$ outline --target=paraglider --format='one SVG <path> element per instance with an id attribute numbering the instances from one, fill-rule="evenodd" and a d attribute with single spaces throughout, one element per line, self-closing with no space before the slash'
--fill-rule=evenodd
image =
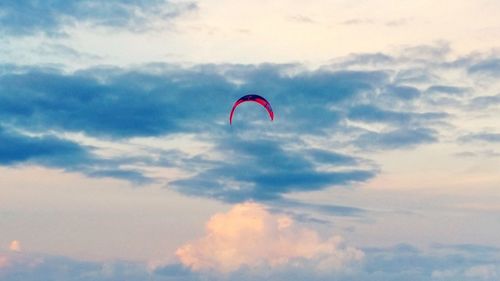
<path id="1" fill-rule="evenodd" d="M 254 94 L 250 94 L 242 97 L 235 102 L 233 106 L 231 111 L 229 120 L 231 125 L 232 125 L 232 120 L 234 112 L 237 106 L 241 104 L 242 103 L 250 101 L 258 103 L 266 108 L 267 111 L 270 117 L 271 121 L 274 119 L 274 114 L 270 104 L 266 99 L 258 95 Z"/>

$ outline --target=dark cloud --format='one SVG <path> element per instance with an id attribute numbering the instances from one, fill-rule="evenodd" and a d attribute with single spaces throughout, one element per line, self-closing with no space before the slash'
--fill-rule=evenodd
<path id="1" fill-rule="evenodd" d="M 426 91 L 426 93 L 433 94 L 442 94 L 457 95 L 461 95 L 469 90 L 467 88 L 451 86 L 441 85 L 434 85 L 429 87 Z"/>
<path id="2" fill-rule="evenodd" d="M 132 31 L 141 30 L 153 19 L 167 19 L 174 18 L 186 12 L 196 9 L 197 6 L 193 3 L 173 3 L 163 0 L 137 0 L 115 1 L 81 0 L 68 1 L 62 0 L 32 1 L 33 0 L 5 0 L 0 3 L 0 30 L 7 34 L 16 36 L 23 35 L 31 35 L 39 32 L 51 35 L 58 34 L 62 34 L 65 26 L 84 23 L 101 26 L 125 28 Z"/>
<path id="3" fill-rule="evenodd" d="M 18 164 L 16 163 L 35 161 L 49 164 L 50 165 L 65 165 L 71 159 L 88 159 L 88 155 L 85 150 L 77 144 L 72 142 L 59 139 L 55 137 L 33 137 L 25 136 L 12 132 L 10 132 L 0 127 L 0 164 L 5 165 Z"/>
<path id="4" fill-rule="evenodd" d="M 292 77 L 282 74 L 288 67 L 280 65 L 263 65 L 258 67 L 250 66 L 234 66 L 226 67 L 208 66 L 189 69 L 169 69 L 167 65 L 159 74 L 149 69 L 138 71 L 125 71 L 118 69 L 90 69 L 69 75 L 56 72 L 34 69 L 21 73 L 0 75 L 0 115 L 4 122 L 34 130 L 52 129 L 77 132 L 84 132 L 91 135 L 119 138 L 138 136 L 155 136 L 178 132 L 205 129 L 207 124 L 221 130 L 221 126 L 215 123 L 219 120 L 224 120 L 233 101 L 243 93 L 259 89 L 271 101 L 279 119 L 286 128 L 296 128 L 305 133 L 327 130 L 336 127 L 341 118 L 340 113 L 328 107 L 351 99 L 361 93 L 373 90 L 385 81 L 386 75 L 382 72 L 328 72 L 324 71 L 312 72 L 303 72 Z M 248 112 L 238 108 L 235 123 L 240 118 L 244 120 Z M 233 78 L 241 80 L 241 85 L 232 83 Z"/>
<path id="5" fill-rule="evenodd" d="M 106 178 L 114 178 L 129 181 L 138 184 L 152 183 L 153 179 L 149 178 L 142 173 L 138 171 L 132 170 L 118 169 L 114 169 L 111 167 L 105 167 L 100 169 L 94 170 L 90 169 L 87 171 L 83 170 L 88 176 L 101 178 L 105 177 Z"/>
<path id="6" fill-rule="evenodd" d="M 489 58 L 491 59 L 486 59 L 475 63 L 471 65 L 468 69 L 468 72 L 472 74 L 482 74 L 494 77 L 496 77 L 500 76 L 500 58 Z"/>
<path id="7" fill-rule="evenodd" d="M 283 199 L 279 200 L 272 201 L 272 206 L 294 210 L 305 210 L 325 214 L 331 216 L 341 216 L 358 217 L 362 217 L 366 215 L 368 211 L 364 209 L 355 207 L 329 204 L 314 204 L 288 199 Z M 318 222 L 316 218 L 311 217 L 307 214 L 303 213 L 293 213 L 292 216 L 297 217 L 303 221 L 309 222 L 310 221 L 314 222 Z M 327 223 L 324 221 L 319 221 L 319 223 Z"/>
<path id="8" fill-rule="evenodd" d="M 67 171 L 80 172 L 92 177 L 108 177 L 126 180 L 139 184 L 152 182 L 152 180 L 139 172 L 117 168 L 122 164 L 124 160 L 114 160 L 102 159 L 91 153 L 91 148 L 82 146 L 75 142 L 62 139 L 55 136 L 28 136 L 0 128 L 0 165 L 7 165 L 9 166 L 23 164 L 41 165 L 49 167 L 61 168 Z"/>
<path id="9" fill-rule="evenodd" d="M 187 156 L 181 153 L 151 152 L 149 156 L 102 159 L 92 154 L 93 148 L 81 148 L 85 157 L 71 156 L 66 169 L 97 177 L 111 177 L 141 183 L 153 181 L 138 166 L 173 166 L 191 172 L 193 176 L 172 183 L 173 188 L 185 194 L 208 197 L 228 202 L 239 202 L 251 199 L 261 201 L 277 200 L 287 193 L 320 190 L 333 186 L 345 185 L 370 180 L 378 171 L 364 159 L 336 152 L 347 146 L 369 149 L 402 149 L 437 141 L 437 133 L 428 127 L 448 117 L 444 112 L 412 112 L 407 109 L 419 101 L 421 95 L 417 88 L 407 85 L 392 84 L 390 71 L 360 70 L 356 71 L 321 68 L 312 71 L 295 64 L 225 65 L 207 64 L 184 68 L 177 65 L 151 64 L 130 69 L 99 67 L 68 73 L 55 69 L 7 66 L 0 73 L 0 125 L 32 133 L 63 132 L 82 133 L 93 138 L 127 142 L 130 138 L 171 136 L 188 133 L 196 135 L 202 141 L 212 144 L 214 149 L 207 154 L 224 155 L 218 159 L 208 155 Z M 228 125 L 228 113 L 234 101 L 246 92 L 263 94 L 272 104 L 276 117 L 273 123 L 269 121 L 264 109 L 256 104 L 246 103 L 237 108 L 232 127 Z M 377 133 L 349 126 L 348 119 L 369 123 L 382 122 L 390 125 L 391 129 Z M 322 145 L 312 147 L 303 140 L 308 136 L 321 139 Z M 388 110 L 378 104 L 392 104 L 398 95 L 398 105 Z M 51 159 L 64 159 L 53 152 Z M 342 134 L 343 141 L 337 140 L 335 134 Z M 47 162 L 37 161 L 41 165 L 52 165 Z"/>
<path id="10" fill-rule="evenodd" d="M 351 156 L 346 155 L 334 152 L 318 149 L 310 149 L 305 151 L 306 155 L 310 156 L 314 161 L 321 163 L 338 165 L 342 166 L 343 165 L 352 165 L 357 164 L 360 160 Z"/>
<path id="11" fill-rule="evenodd" d="M 420 90 L 414 87 L 408 86 L 395 86 L 391 85 L 386 88 L 387 93 L 392 94 L 392 97 L 403 99 L 414 99 L 419 97 L 420 95 Z"/>
<path id="12" fill-rule="evenodd" d="M 170 184 L 176 189 L 184 194 L 209 197 L 232 203 L 245 201 L 251 199 L 258 201 L 264 201 L 280 199 L 282 195 L 291 192 L 320 190 L 335 185 L 344 185 L 353 182 L 365 181 L 374 176 L 375 172 L 369 170 L 353 169 L 345 171 L 331 172 L 325 172 L 317 171 L 317 166 L 315 162 L 308 159 L 308 152 L 290 150 L 283 149 L 279 141 L 258 140 L 254 141 L 249 141 L 241 139 L 233 139 L 220 144 L 219 149 L 228 157 L 210 168 L 191 178 L 176 181 Z M 354 162 L 351 157 L 337 155 L 333 163 L 347 165 Z M 309 151 L 312 155 L 312 159 L 317 160 L 320 150 Z M 332 153 L 326 152 L 326 160 L 331 161 Z"/>
<path id="13" fill-rule="evenodd" d="M 34 70 L 21 74 L 8 74 L 0 77 L 0 114 L 5 122 L 34 130 L 43 130 L 52 129 L 86 133 L 92 135 L 112 137 L 153 136 L 180 130 L 182 119 L 201 117 L 202 112 L 213 113 L 217 102 L 216 97 L 230 90 L 230 85 L 217 75 L 192 73 L 189 77 L 184 77 L 183 73 L 167 77 L 132 72 L 124 73 L 109 71 L 107 76 L 94 77 L 85 73 L 69 75 Z M 99 71 L 92 74 L 99 76 Z"/>

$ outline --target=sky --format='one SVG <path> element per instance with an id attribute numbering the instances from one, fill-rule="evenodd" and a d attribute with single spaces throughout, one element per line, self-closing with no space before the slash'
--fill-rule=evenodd
<path id="1" fill-rule="evenodd" d="M 492 0 L 465 1 L 299 0 L 163 0 L 63 1 L 3 0 L 0 5 L 0 281 L 75 280 L 109 281 L 114 280 L 337 280 L 341 281 L 410 280 L 477 280 L 494 281 L 500 279 L 500 113 L 500 2 Z M 232 125 L 228 124 L 232 104 L 241 96 L 251 93 L 262 95 L 271 103 L 275 118 L 271 122 L 264 108 L 255 103 L 243 103 L 236 109 Z"/>

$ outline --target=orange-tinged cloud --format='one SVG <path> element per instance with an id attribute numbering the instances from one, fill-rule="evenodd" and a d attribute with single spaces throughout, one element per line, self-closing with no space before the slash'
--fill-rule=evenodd
<path id="1" fill-rule="evenodd" d="M 345 246 L 340 236 L 334 236 L 328 239 L 323 239 L 313 230 L 303 227 L 297 226 L 291 218 L 270 213 L 262 205 L 255 203 L 242 203 L 234 206 L 229 212 L 216 214 L 207 222 L 205 236 L 195 241 L 187 243 L 179 248 L 176 253 L 182 264 L 196 271 L 207 270 L 214 270 L 225 273 L 234 271 L 243 266 L 251 267 L 268 266 L 275 267 L 285 265 L 293 261 L 304 260 L 313 265 L 316 270 L 339 270 L 345 265 L 362 259 L 364 255 L 362 251 L 354 248 Z"/>
<path id="2" fill-rule="evenodd" d="M 10 243 L 9 248 L 10 250 L 16 252 L 20 252 L 21 250 L 21 245 L 19 241 L 18 240 L 14 240 Z"/>

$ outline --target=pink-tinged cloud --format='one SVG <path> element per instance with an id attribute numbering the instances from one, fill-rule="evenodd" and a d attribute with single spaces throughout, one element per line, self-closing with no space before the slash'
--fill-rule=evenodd
<path id="1" fill-rule="evenodd" d="M 10 243 L 9 248 L 9 250 L 16 252 L 20 252 L 21 250 L 21 245 L 19 241 L 18 240 L 14 240 Z"/>
<path id="2" fill-rule="evenodd" d="M 296 225 L 290 217 L 272 214 L 261 205 L 256 203 L 242 203 L 234 206 L 229 212 L 216 214 L 206 223 L 206 235 L 198 240 L 187 243 L 179 248 L 176 253 L 182 264 L 195 271 L 213 270 L 224 273 L 235 271 L 244 266 L 254 268 L 262 266 L 285 266 L 292 263 L 296 265 L 299 261 L 314 267 L 314 270 L 323 271 L 340 270 L 353 262 L 361 260 L 364 256 L 363 252 L 355 248 L 346 246 L 340 236 L 333 236 L 327 239 L 321 238 L 319 234 L 313 230 Z"/>
<path id="3" fill-rule="evenodd" d="M 0 269 L 7 267 L 9 265 L 9 261 L 8 257 L 0 254 Z"/>

